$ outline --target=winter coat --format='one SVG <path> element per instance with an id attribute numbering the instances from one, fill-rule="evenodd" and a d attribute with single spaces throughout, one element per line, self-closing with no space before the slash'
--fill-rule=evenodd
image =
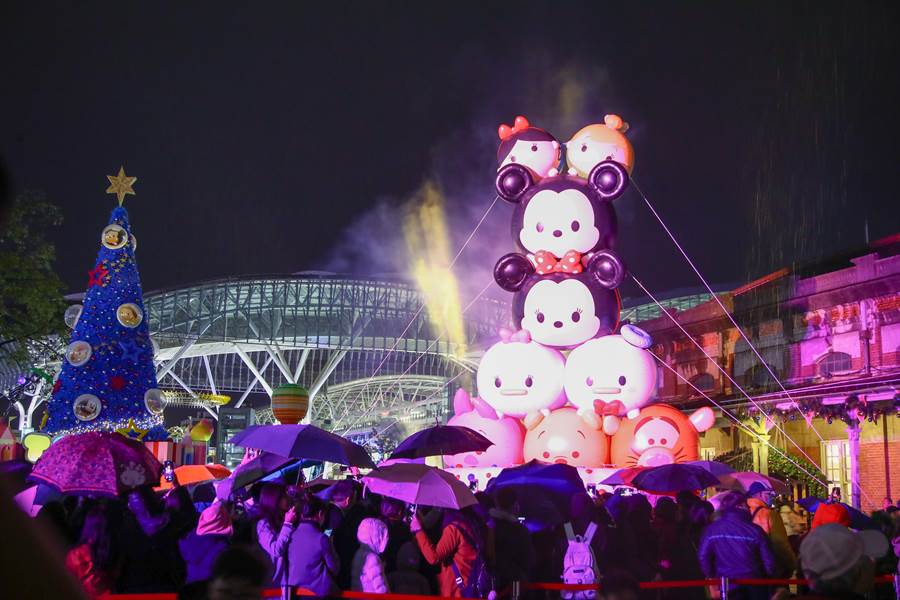
<path id="1" fill-rule="evenodd" d="M 360 524 L 358 530 L 358 539 L 360 546 L 353 558 L 351 572 L 352 590 L 359 591 L 381 593 L 387 593 L 388 589 L 383 561 L 380 556 L 387 544 L 388 534 L 386 525 L 378 519 L 372 518 L 365 518 Z"/>
<path id="2" fill-rule="evenodd" d="M 140 593 L 173 592 L 182 584 L 184 573 L 184 564 L 178 548 L 178 540 L 185 534 L 186 525 L 178 518 L 167 518 L 148 535 L 142 525 L 128 513 L 120 531 L 118 546 L 122 550 L 123 560 L 122 572 L 117 581 L 117 593 Z"/>
<path id="3" fill-rule="evenodd" d="M 751 512 L 753 523 L 759 526 L 768 535 L 779 566 L 776 575 L 789 576 L 795 571 L 797 564 L 796 557 L 791 547 L 783 521 L 779 512 L 772 509 L 762 500 L 757 498 L 748 498 L 747 503 Z"/>
<path id="4" fill-rule="evenodd" d="M 90 598 L 96 598 L 102 595 L 112 593 L 117 575 L 114 571 L 102 571 L 94 565 L 88 544 L 82 544 L 74 548 L 67 553 L 65 562 L 67 570 L 79 581 L 82 587 Z"/>
<path id="5" fill-rule="evenodd" d="M 476 548 L 473 544 L 475 535 L 468 526 L 460 522 L 454 522 L 445 526 L 437 543 L 433 544 L 424 531 L 417 531 L 416 540 L 424 558 L 429 564 L 440 565 L 438 580 L 440 595 L 446 597 L 461 597 L 461 591 L 455 580 L 456 576 L 452 565 L 455 564 L 465 582 L 468 581 L 477 553 Z"/>
<path id="6" fill-rule="evenodd" d="M 260 546 L 265 550 L 271 559 L 275 568 L 275 581 L 281 585 L 288 585 L 308 589 L 318 596 L 327 596 L 336 593 L 339 589 L 334 579 L 339 569 L 339 560 L 328 537 L 321 532 L 317 524 L 311 521 L 300 521 L 295 527 L 286 522 L 278 532 L 273 531 L 266 520 L 261 520 L 258 524 L 257 533 Z"/>
<path id="7" fill-rule="evenodd" d="M 186 570 L 185 583 L 207 580 L 211 578 L 213 565 L 220 554 L 230 546 L 230 536 L 221 534 L 198 535 L 196 531 L 192 531 L 179 541 L 179 549 L 185 564 Z"/>
<path id="8" fill-rule="evenodd" d="M 388 587 L 395 594 L 429 595 L 433 593 L 428 580 L 420 571 L 421 563 L 421 555 L 416 541 L 412 539 L 400 547 L 397 553 L 397 570 L 388 574 Z"/>
<path id="9" fill-rule="evenodd" d="M 752 522 L 750 513 L 741 509 L 728 509 L 722 513 L 721 517 L 707 526 L 703 533 L 698 554 L 703 571 L 707 577 L 753 578 L 772 575 L 776 571 L 777 565 L 769 540 L 764 531 Z"/>

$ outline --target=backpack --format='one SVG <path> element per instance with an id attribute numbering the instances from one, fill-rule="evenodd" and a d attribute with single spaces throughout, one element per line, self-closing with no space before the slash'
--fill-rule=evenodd
<path id="1" fill-rule="evenodd" d="M 476 549 L 476 557 L 473 563 L 468 581 L 465 581 L 454 560 L 451 559 L 450 564 L 455 576 L 455 582 L 460 591 L 463 598 L 488 598 L 492 596 L 494 585 L 494 580 L 488 569 L 482 549 L 478 543 L 471 539 L 464 529 L 457 528 L 464 539 Z"/>
<path id="2" fill-rule="evenodd" d="M 597 530 L 596 523 L 591 522 L 583 536 L 575 534 L 571 523 L 566 523 L 564 527 L 568 544 L 564 559 L 564 566 L 562 578 L 564 584 L 597 584 L 597 566 L 592 547 L 591 542 Z M 567 590 L 561 592 L 561 597 L 565 600 L 593 600 L 596 596 L 596 590 L 572 591 Z"/>

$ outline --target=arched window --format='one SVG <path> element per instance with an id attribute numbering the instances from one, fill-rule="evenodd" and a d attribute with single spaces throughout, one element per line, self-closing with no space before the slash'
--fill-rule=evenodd
<path id="1" fill-rule="evenodd" d="M 710 373 L 701 373 L 691 378 L 690 382 L 698 389 L 704 392 L 708 392 L 714 390 L 716 387 L 716 380 Z"/>
<path id="2" fill-rule="evenodd" d="M 841 352 L 831 352 L 820 358 L 817 364 L 819 376 L 829 377 L 835 373 L 852 370 L 852 360 L 849 354 Z"/>

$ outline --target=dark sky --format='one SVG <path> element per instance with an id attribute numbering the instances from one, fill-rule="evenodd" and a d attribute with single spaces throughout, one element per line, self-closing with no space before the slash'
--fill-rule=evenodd
<path id="1" fill-rule="evenodd" d="M 521 113 L 566 141 L 577 128 L 614 111 L 631 123 L 638 182 L 710 280 L 735 283 L 782 266 L 863 244 L 866 219 L 873 239 L 900 230 L 897 188 L 900 103 L 898 3 L 663 2 L 595 2 L 401 2 L 181 3 L 6 2 L 0 10 L 0 149 L 18 189 L 40 189 L 64 209 L 65 224 L 54 233 L 59 271 L 72 291 L 82 290 L 114 197 L 105 195 L 106 178 L 122 165 L 140 180 L 126 203 L 140 246 L 138 253 L 145 291 L 235 274 L 338 268 L 365 274 L 402 269 L 406 258 L 396 254 L 404 206 L 426 178 L 434 178 L 446 192 L 449 220 L 458 245 L 490 202 L 496 126 Z M 619 201 L 621 252 L 634 271 L 655 291 L 699 285 L 633 190 Z M 508 206 L 493 210 L 462 263 L 489 266 L 509 247 Z"/>

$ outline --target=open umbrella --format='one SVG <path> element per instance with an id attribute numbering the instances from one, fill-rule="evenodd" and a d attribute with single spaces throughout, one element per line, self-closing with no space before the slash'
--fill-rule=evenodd
<path id="1" fill-rule="evenodd" d="M 716 476 L 718 477 L 736 472 L 732 467 L 725 463 L 717 461 L 701 460 L 691 461 L 684 464 L 692 465 L 699 467 Z"/>
<path id="2" fill-rule="evenodd" d="M 46 483 L 55 487 L 65 494 L 88 494 L 117 495 L 145 485 L 154 485 L 158 483 L 162 466 L 142 442 L 111 432 L 87 432 L 67 436 L 52 444 L 42 455 L 35 465 L 30 476 L 32 480 Z"/>
<path id="3" fill-rule="evenodd" d="M 634 478 L 640 473 L 649 468 L 649 467 L 638 466 L 619 469 L 607 477 L 603 480 L 599 482 L 601 485 L 618 486 L 620 485 L 631 486 Z"/>
<path id="4" fill-rule="evenodd" d="M 778 494 L 788 494 L 790 491 L 788 486 L 782 481 L 776 478 L 764 475 L 756 472 L 748 471 L 744 472 L 736 472 L 729 474 L 723 475 L 719 477 L 719 487 L 727 488 L 739 491 L 748 492 L 751 486 L 755 483 L 760 483 L 765 489 L 773 491 Z"/>
<path id="5" fill-rule="evenodd" d="M 222 465 L 216 464 L 210 464 L 206 465 L 185 465 L 178 467 L 174 471 L 179 483 L 185 486 L 202 482 L 226 478 L 231 474 L 230 470 Z M 173 487 L 173 483 L 168 481 L 163 477 L 161 477 L 158 489 L 169 489 Z"/>
<path id="6" fill-rule="evenodd" d="M 522 465 L 504 469 L 487 484 L 486 492 L 493 495 L 501 488 L 510 487 L 515 490 L 521 512 L 529 526 L 533 522 L 548 526 L 569 520 L 571 499 L 574 494 L 586 493 L 585 487 L 577 468 L 563 464 L 548 464 L 533 460 Z"/>
<path id="7" fill-rule="evenodd" d="M 669 493 L 690 490 L 704 489 L 719 484 L 719 479 L 707 471 L 699 467 L 682 463 L 673 463 L 649 468 L 637 474 L 632 480 L 631 486 L 641 490 L 653 493 Z"/>
<path id="8" fill-rule="evenodd" d="M 427 465 L 410 463 L 406 464 L 396 464 L 372 471 L 362 479 L 366 489 L 383 496 L 397 499 L 412 504 L 419 504 L 427 506 L 458 509 L 477 504 L 477 500 L 467 486 L 450 473 Z"/>
<path id="9" fill-rule="evenodd" d="M 873 529 L 877 529 L 878 525 L 874 520 L 857 509 L 845 503 L 839 503 L 847 509 L 850 519 L 850 528 L 858 530 Z M 806 497 L 797 501 L 798 504 L 811 513 L 815 513 L 819 506 L 827 502 L 827 500 L 817 497 Z"/>
<path id="10" fill-rule="evenodd" d="M 481 434 L 467 427 L 447 425 L 440 425 L 433 427 L 427 428 L 413 434 L 402 441 L 391 455 L 389 459 L 406 458 L 420 458 L 430 456 L 452 455 L 465 452 L 482 452 L 494 444 Z"/>
<path id="11" fill-rule="evenodd" d="M 35 517 L 43 506 L 45 504 L 61 497 L 60 492 L 55 488 L 46 484 L 39 483 L 30 487 L 15 495 L 14 499 L 17 506 L 30 516 Z"/>
<path id="12" fill-rule="evenodd" d="M 375 466 L 365 449 L 349 440 L 311 425 L 260 425 L 249 427 L 231 438 L 228 442 L 239 446 L 259 449 L 285 457 L 310 459 L 366 468 L 374 468 Z"/>

